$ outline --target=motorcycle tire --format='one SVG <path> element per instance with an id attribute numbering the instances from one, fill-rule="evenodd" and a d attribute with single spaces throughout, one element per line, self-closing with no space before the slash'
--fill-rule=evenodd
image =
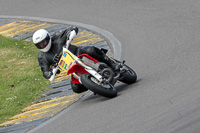
<path id="1" fill-rule="evenodd" d="M 78 84 L 71 82 L 71 85 L 73 92 L 77 93 L 81 93 L 87 91 L 88 89 L 84 86 L 80 84 Z"/>
<path id="2" fill-rule="evenodd" d="M 84 86 L 96 94 L 109 98 L 112 98 L 117 96 L 117 91 L 115 87 L 111 84 L 109 83 L 105 85 L 107 86 L 103 85 L 100 85 L 96 83 L 91 79 L 93 76 L 89 74 L 85 74 L 81 75 L 81 81 Z"/>
<path id="3" fill-rule="evenodd" d="M 136 82 L 137 78 L 137 76 L 134 70 L 133 70 L 129 67 L 127 65 L 123 65 L 126 66 L 128 69 L 129 70 L 125 72 L 120 75 L 120 77 L 119 81 L 120 81 L 127 84 L 132 84 Z"/>
<path id="4" fill-rule="evenodd" d="M 122 82 L 127 84 L 131 84 L 135 83 L 137 79 L 137 75 L 133 69 L 128 66 L 129 65 L 124 64 L 123 67 L 125 67 L 129 70 L 123 73 L 121 73 L 120 78 L 118 80 Z M 115 61 L 119 63 L 121 62 L 117 60 L 116 60 Z"/>

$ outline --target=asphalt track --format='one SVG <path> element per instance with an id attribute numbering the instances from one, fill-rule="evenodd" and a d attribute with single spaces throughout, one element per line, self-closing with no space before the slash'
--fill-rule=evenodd
<path id="1" fill-rule="evenodd" d="M 118 84 L 119 95 L 115 98 L 111 99 L 107 99 L 99 96 L 89 95 L 75 105 L 61 113 L 52 119 L 29 132 L 45 133 L 56 132 L 86 133 L 91 132 L 100 133 L 105 132 L 114 133 L 118 132 L 133 133 L 200 133 L 200 92 L 199 88 L 200 84 L 199 80 L 200 50 L 199 41 L 200 43 L 200 2 L 196 0 L 129 0 L 125 1 L 121 0 L 92 0 L 94 1 L 86 0 L 83 1 L 73 0 L 54 0 L 50 1 L 46 0 L 41 1 L 21 0 L 10 1 L 4 0 L 0 0 L 0 11 L 1 15 L 16 16 L 26 16 L 71 21 L 95 26 L 101 29 L 104 29 L 112 33 L 122 44 L 122 53 L 121 58 L 126 60 L 128 64 L 137 72 L 138 78 L 138 82 L 132 85 Z"/>

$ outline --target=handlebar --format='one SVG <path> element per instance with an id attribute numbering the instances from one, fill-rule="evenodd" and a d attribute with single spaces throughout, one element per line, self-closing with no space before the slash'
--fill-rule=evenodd
<path id="1" fill-rule="evenodd" d="M 76 35 L 76 34 L 75 30 L 74 30 L 70 32 L 70 35 L 66 43 L 66 48 L 68 49 L 69 46 L 71 41 L 72 41 L 72 40 Z"/>
<path id="2" fill-rule="evenodd" d="M 54 68 L 53 69 L 53 74 L 52 75 L 49 79 L 50 83 L 51 82 L 55 79 L 55 76 L 58 70 L 58 67 Z"/>

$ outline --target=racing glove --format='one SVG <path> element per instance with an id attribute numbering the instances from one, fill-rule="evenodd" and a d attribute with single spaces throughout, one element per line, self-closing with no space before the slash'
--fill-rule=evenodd
<path id="1" fill-rule="evenodd" d="M 45 71 L 43 74 L 43 76 L 47 79 L 48 79 L 53 75 L 52 71 Z"/>

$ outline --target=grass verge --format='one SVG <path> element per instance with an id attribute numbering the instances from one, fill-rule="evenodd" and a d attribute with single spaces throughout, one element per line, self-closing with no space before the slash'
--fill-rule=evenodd
<path id="1" fill-rule="evenodd" d="M 38 64 L 37 57 L 39 50 L 30 42 L 8 38 L 4 37 L 0 35 L 0 123 L 2 123 L 10 118 L 16 114 L 21 112 L 22 109 L 28 105 L 34 100 L 40 97 L 41 97 L 41 92 L 45 90 L 44 89 L 49 83 L 44 77 L 43 79 L 42 73 Z"/>

